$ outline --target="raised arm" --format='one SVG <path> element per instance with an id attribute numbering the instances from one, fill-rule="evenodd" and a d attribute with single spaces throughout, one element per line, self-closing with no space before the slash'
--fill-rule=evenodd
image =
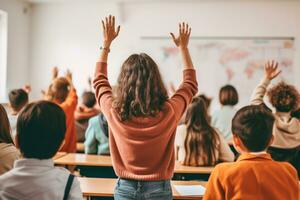
<path id="1" fill-rule="evenodd" d="M 180 120 L 188 105 L 191 101 L 193 97 L 197 92 L 198 91 L 198 87 L 196 78 L 196 74 L 190 55 L 188 48 L 188 45 L 191 32 L 191 28 L 189 28 L 189 25 L 185 23 L 181 23 L 180 25 L 179 23 L 179 35 L 177 38 L 172 32 L 171 35 L 175 44 L 179 49 L 182 58 L 183 64 L 183 80 L 179 88 L 170 99 L 170 102 L 174 109 L 177 122 Z"/>
<path id="2" fill-rule="evenodd" d="M 70 90 L 68 95 L 66 99 L 61 105 L 66 109 L 70 109 L 75 111 L 76 107 L 78 103 L 78 97 L 76 91 L 75 87 L 74 89 L 72 74 L 70 70 L 67 70 L 65 77 L 69 82 L 70 86 Z"/>
<path id="3" fill-rule="evenodd" d="M 189 40 L 191 32 L 191 29 L 188 24 L 183 22 L 179 24 L 179 36 L 177 37 L 172 33 L 170 33 L 176 46 L 179 48 L 181 55 L 183 63 L 184 69 L 194 69 L 194 68 L 190 55 L 188 47 Z"/>
<path id="4" fill-rule="evenodd" d="M 112 89 L 109 83 L 107 76 L 107 63 L 108 55 L 110 51 L 110 47 L 112 42 L 118 35 L 120 30 L 120 26 L 119 25 L 117 29 L 115 29 L 115 17 L 110 15 L 110 16 L 105 18 L 105 23 L 102 19 L 103 37 L 103 43 L 101 49 L 100 56 L 96 64 L 95 75 L 93 83 L 93 87 L 94 87 L 97 100 L 99 104 L 101 110 L 104 114 L 105 116 L 109 115 L 112 102 Z"/>
<path id="5" fill-rule="evenodd" d="M 251 100 L 251 104 L 254 105 L 259 105 L 263 103 L 263 99 L 266 93 L 268 85 L 269 85 L 272 80 L 278 76 L 281 72 L 282 71 L 278 69 L 278 62 L 276 62 L 273 60 L 274 61 L 269 61 L 265 64 L 264 71 L 264 76 L 260 83 L 259 84 L 255 89 L 252 95 Z"/>
<path id="6" fill-rule="evenodd" d="M 110 15 L 108 15 L 110 16 L 105 18 L 105 23 L 102 19 L 103 37 L 103 46 L 101 47 L 101 51 L 100 56 L 98 62 L 102 62 L 107 63 L 108 55 L 108 54 L 110 51 L 110 47 L 112 42 L 118 35 L 120 30 L 120 26 L 117 27 L 117 29 L 115 29 L 115 17 Z"/>

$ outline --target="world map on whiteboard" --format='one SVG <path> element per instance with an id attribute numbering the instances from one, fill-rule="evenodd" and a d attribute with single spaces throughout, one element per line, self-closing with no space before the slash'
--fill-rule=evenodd
<path id="1" fill-rule="evenodd" d="M 253 90 L 263 76 L 264 63 L 269 59 L 273 59 L 279 62 L 280 68 L 282 72 L 281 76 L 274 82 L 283 80 L 290 83 L 294 82 L 293 68 L 294 52 L 294 43 L 293 39 L 216 39 L 212 40 L 204 39 L 194 39 L 190 41 L 189 47 L 193 61 L 197 71 L 197 76 L 199 87 L 199 92 L 204 93 L 218 101 L 218 92 L 221 87 L 226 84 L 232 84 L 237 88 L 240 98 L 240 106 L 248 103 Z M 176 86 L 180 85 L 182 68 L 183 68 L 181 58 L 178 49 L 173 45 L 171 40 L 165 39 L 148 39 L 142 42 L 146 45 L 146 50 L 155 60 L 158 64 L 166 85 L 171 83 Z"/>

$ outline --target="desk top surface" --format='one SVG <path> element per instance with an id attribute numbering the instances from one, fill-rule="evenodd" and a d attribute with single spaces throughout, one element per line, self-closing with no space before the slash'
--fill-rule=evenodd
<path id="1" fill-rule="evenodd" d="M 79 181 L 81 186 L 82 191 L 84 196 L 96 196 L 109 197 L 113 196 L 113 194 L 115 186 L 117 179 L 94 178 L 78 178 Z M 201 185 L 205 187 L 206 183 L 207 182 L 193 181 L 172 181 L 173 198 L 176 199 L 183 199 L 198 200 L 203 198 L 200 196 L 183 196 L 178 193 L 174 187 L 174 185 Z"/>
<path id="2" fill-rule="evenodd" d="M 55 164 L 60 165 L 70 165 L 85 166 L 106 167 L 112 167 L 112 163 L 111 158 L 110 156 L 92 155 L 80 154 L 68 154 L 63 156 L 62 156 L 57 159 L 54 160 Z M 214 167 L 196 167 L 184 166 L 182 165 L 178 162 L 175 163 L 175 168 L 174 172 L 176 173 L 180 173 L 185 174 L 183 173 L 200 174 L 210 174 L 212 171 Z"/>

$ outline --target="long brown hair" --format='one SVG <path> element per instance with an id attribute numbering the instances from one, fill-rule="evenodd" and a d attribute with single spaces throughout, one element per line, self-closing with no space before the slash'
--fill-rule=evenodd
<path id="1" fill-rule="evenodd" d="M 164 103 L 168 98 L 167 91 L 164 85 L 157 65 L 150 56 L 144 53 L 140 54 L 134 54 L 129 57 L 124 63 L 121 68 L 121 72 L 118 79 L 118 84 L 116 90 L 114 105 L 119 114 L 120 119 L 123 121 L 130 119 L 132 116 L 137 117 L 151 117 L 155 116 L 158 112 L 162 111 Z"/>
<path id="2" fill-rule="evenodd" d="M 197 97 L 199 98 L 194 98 L 187 111 L 185 122 L 187 130 L 187 134 L 185 140 L 185 147 L 186 153 L 183 165 L 194 166 L 198 166 L 203 165 L 210 166 L 215 165 L 217 161 L 215 153 L 215 149 L 216 149 L 220 139 L 217 133 L 213 127 L 211 127 L 209 123 L 207 109 L 205 101 L 201 98 Z"/>
<path id="3" fill-rule="evenodd" d="M 11 129 L 9 121 L 7 114 L 7 113 L 4 107 L 0 104 L 0 143 L 14 144 L 13 140 L 11 136 Z"/>

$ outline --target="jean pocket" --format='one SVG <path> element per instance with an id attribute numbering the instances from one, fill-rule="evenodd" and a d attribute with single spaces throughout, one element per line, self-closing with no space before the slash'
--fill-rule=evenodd
<path id="1" fill-rule="evenodd" d="M 135 199 L 136 195 L 136 193 L 135 189 L 128 184 L 122 182 L 122 184 L 119 178 L 118 180 L 114 191 L 114 195 L 116 199 Z"/>
<path id="2" fill-rule="evenodd" d="M 171 185 L 167 183 L 164 183 L 167 185 L 162 185 L 154 187 L 148 188 L 147 192 L 144 193 L 144 197 L 147 199 L 164 200 L 172 199 L 172 192 Z"/>

